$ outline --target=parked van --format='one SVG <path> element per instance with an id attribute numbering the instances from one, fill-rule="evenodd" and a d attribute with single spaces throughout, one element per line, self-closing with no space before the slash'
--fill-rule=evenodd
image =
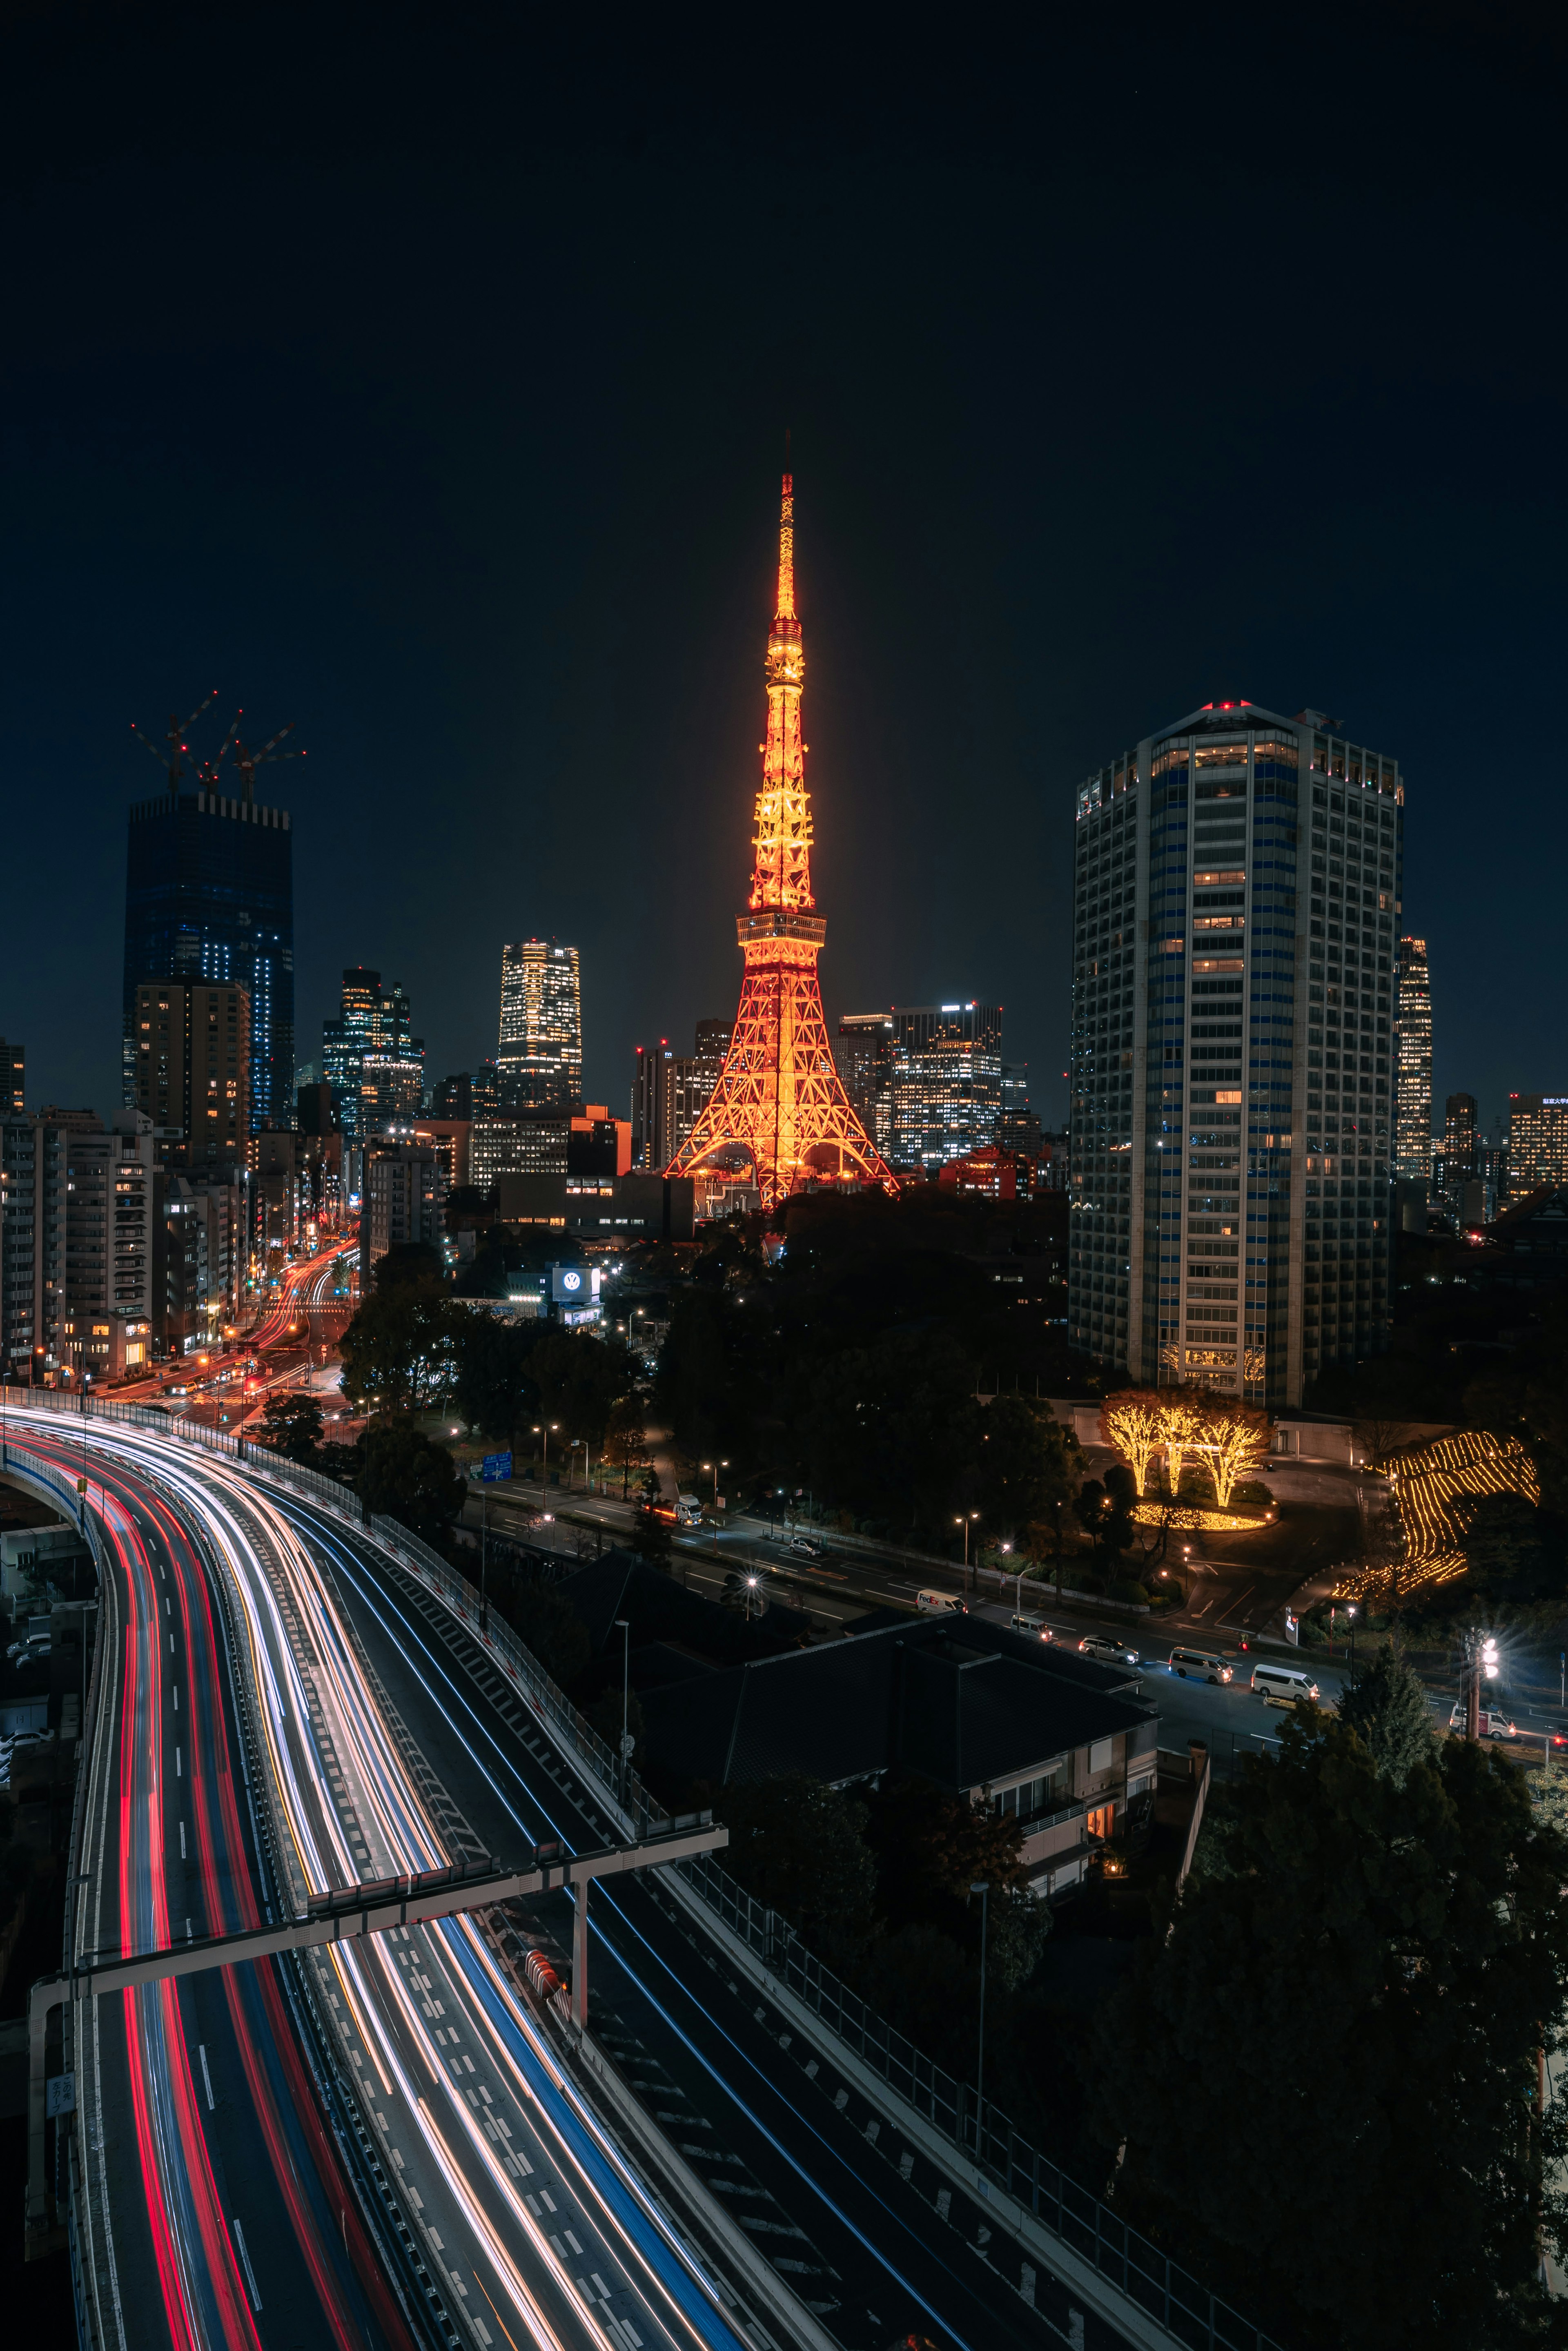
<path id="1" fill-rule="evenodd" d="M 1043 1617 L 1036 1613 L 1016 1613 L 1011 1616 L 1010 1625 L 1013 1632 L 1048 1643 L 1054 1638 L 1052 1629 Z"/>
<path id="2" fill-rule="evenodd" d="M 1170 1670 L 1181 1677 L 1203 1678 L 1213 1683 L 1228 1684 L 1233 1678 L 1232 1668 L 1217 1654 L 1184 1647 L 1173 1648 L 1169 1661 Z"/>
<path id="3" fill-rule="evenodd" d="M 1250 1689 L 1269 1703 L 1284 1707 L 1318 1701 L 1319 1685 L 1306 1672 L 1273 1665 L 1260 1665 L 1254 1668 L 1250 1682 Z"/>
<path id="4" fill-rule="evenodd" d="M 916 1608 L 919 1613 L 967 1613 L 967 1604 L 961 1598 L 944 1591 L 934 1589 L 920 1589 L 916 1595 Z"/>

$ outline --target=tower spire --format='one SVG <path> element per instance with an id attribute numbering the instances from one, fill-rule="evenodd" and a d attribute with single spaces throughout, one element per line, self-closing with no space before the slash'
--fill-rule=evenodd
<path id="1" fill-rule="evenodd" d="M 691 1134 L 666 1172 L 706 1176 L 713 1193 L 737 1179 L 739 1160 L 768 1209 L 804 1185 L 854 1181 L 897 1187 L 843 1091 L 826 1031 L 817 967 L 826 924 L 811 912 L 810 796 L 805 785 L 800 708 L 804 671 L 801 625 L 795 608 L 793 482 L 788 470 L 782 480 L 777 601 L 765 664 L 768 716 L 761 781 L 756 799 L 751 910 L 737 921 L 746 967 L 740 1005 L 723 1071 Z"/>

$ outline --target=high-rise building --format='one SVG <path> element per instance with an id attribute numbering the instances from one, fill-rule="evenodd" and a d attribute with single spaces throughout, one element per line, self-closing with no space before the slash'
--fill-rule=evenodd
<path id="1" fill-rule="evenodd" d="M 650 1173 L 661 1170 L 674 1155 L 669 1126 L 673 1114 L 674 1063 L 677 1058 L 667 1040 L 661 1039 L 655 1046 L 636 1047 L 630 1105 L 633 1167 Z"/>
<path id="2" fill-rule="evenodd" d="M 1475 1097 L 1466 1092 L 1447 1096 L 1444 1108 L 1444 1130 L 1440 1143 L 1434 1147 L 1432 1160 L 1434 1196 L 1448 1216 L 1458 1222 L 1466 1218 L 1465 1190 L 1478 1176 L 1479 1105 Z"/>
<path id="3" fill-rule="evenodd" d="M 376 1138 L 416 1117 L 423 1104 L 424 1042 L 413 1036 L 410 1001 L 400 982 L 383 989 L 379 971 L 358 966 L 342 972 L 340 1013 L 323 1020 L 323 1068 L 341 1131 L 355 1143 Z"/>
<path id="4" fill-rule="evenodd" d="M 0 1352 L 12 1377 L 52 1385 L 63 1373 L 86 1368 L 99 1377 L 145 1359 L 151 1351 L 156 1311 L 162 1184 L 151 1122 L 131 1111 L 107 1131 L 92 1113 L 44 1113 L 32 1120 L 5 1119 L 0 1126 Z"/>
<path id="5" fill-rule="evenodd" d="M 580 1102 L 582 1087 L 582 1037 L 579 949 L 549 940 L 532 938 L 504 947 L 497 1068 L 503 1080 L 511 1081 L 517 1104 L 570 1110 Z"/>
<path id="6" fill-rule="evenodd" d="M 1000 1111 L 1002 1008 L 971 1002 L 894 1009 L 888 1158 L 892 1166 L 936 1175 L 943 1165 L 996 1141 Z"/>
<path id="7" fill-rule="evenodd" d="M 25 1115 L 25 1050 L 22 1045 L 0 1038 L 0 1116 L 21 1118 Z"/>
<path id="8" fill-rule="evenodd" d="M 777 597 L 766 656 L 767 725 L 761 781 L 755 803 L 754 864 L 747 912 L 737 918 L 737 938 L 746 963 L 739 1008 L 721 1075 L 692 1132 L 668 1163 L 671 1176 L 695 1176 L 705 1201 L 725 1210 L 725 1189 L 755 1196 L 768 1209 L 798 1189 L 820 1183 L 891 1184 L 890 1174 L 849 1102 L 834 1064 L 822 1010 L 818 967 L 826 923 L 815 914 L 810 864 L 812 827 L 801 726 L 804 664 L 801 624 L 795 609 L 792 476 L 782 482 Z"/>
<path id="9" fill-rule="evenodd" d="M 250 1131 L 249 1004 L 243 987 L 162 980 L 140 982 L 134 994 L 133 1026 L 135 1108 L 168 1138 L 177 1134 L 182 1139 L 172 1155 L 180 1167 L 246 1164 Z"/>
<path id="10" fill-rule="evenodd" d="M 891 1011 L 841 1015 L 834 1046 L 834 1057 L 844 1090 L 863 1127 L 885 1160 L 891 1148 L 892 1083 L 894 1062 L 894 1019 Z"/>
<path id="11" fill-rule="evenodd" d="M 1395 943 L 1401 883 L 1403 789 L 1396 762 L 1347 742 L 1321 713 L 1288 719 L 1247 703 L 1206 706 L 1105 766 L 1079 790 L 1076 820 L 1068 1320 L 1070 1343 L 1116 1372 L 1150 1384 L 1198 1379 L 1268 1405 L 1294 1405 L 1326 1364 L 1369 1356 L 1388 1343 Z"/>
<path id="12" fill-rule="evenodd" d="M 290 820 L 287 810 L 261 806 L 248 795 L 235 800 L 205 787 L 185 791 L 177 773 L 168 793 L 132 807 L 130 814 L 123 976 L 123 1099 L 129 1109 L 137 1100 L 135 993 L 142 981 L 165 980 L 243 988 L 249 1009 L 250 1124 L 287 1124 L 294 1113 L 295 1036 Z"/>
<path id="13" fill-rule="evenodd" d="M 1510 1197 L 1516 1200 L 1541 1187 L 1568 1186 L 1568 1097 L 1547 1097 L 1539 1093 L 1510 1095 L 1506 1189 Z"/>
<path id="14" fill-rule="evenodd" d="M 1433 1020 L 1429 967 L 1426 941 L 1408 936 L 1401 939 L 1398 947 L 1396 1134 L 1395 1160 L 1398 1178 L 1429 1188 L 1432 1170 L 1433 1055 Z"/>
<path id="15" fill-rule="evenodd" d="M 375 1264 L 392 1247 L 418 1242 L 440 1248 L 444 1238 L 444 1212 L 446 1188 L 439 1153 L 433 1148 L 410 1143 L 370 1146 L 367 1152 L 360 1228 L 360 1259 L 362 1289 L 367 1288 Z"/>
<path id="16" fill-rule="evenodd" d="M 658 1065 L 664 1088 L 659 1125 L 665 1161 L 677 1155 L 692 1134 L 721 1075 L 733 1031 L 733 1023 L 715 1016 L 695 1024 L 695 1050 L 692 1055 L 661 1054 Z"/>
<path id="17" fill-rule="evenodd" d="M 1000 1072 L 999 1106 L 997 1130 L 997 1143 L 1009 1151 L 1040 1155 L 1043 1148 L 1043 1133 L 1040 1120 L 1030 1108 L 1028 1092 L 1027 1064 L 1003 1065 Z"/>

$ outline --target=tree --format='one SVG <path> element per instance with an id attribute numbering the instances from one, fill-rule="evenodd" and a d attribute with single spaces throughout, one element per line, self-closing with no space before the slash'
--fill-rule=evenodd
<path id="1" fill-rule="evenodd" d="M 731 1830 L 725 1865 L 758 1902 L 782 1912 L 814 1948 L 828 1954 L 871 1934 L 876 1862 L 865 1841 L 865 1807 L 807 1773 L 789 1773 L 724 1788 L 715 1799 L 715 1813 Z"/>
<path id="2" fill-rule="evenodd" d="M 371 1277 L 375 1290 L 382 1292 L 406 1287 L 444 1289 L 446 1270 L 443 1253 L 434 1244 L 423 1241 L 392 1242 L 373 1266 Z"/>
<path id="3" fill-rule="evenodd" d="M 915 1775 L 908 1773 L 884 1784 L 870 1802 L 868 1836 L 878 1861 L 878 1906 L 891 1928 L 930 1924 L 951 1935 L 962 1947 L 977 1952 L 980 1924 L 977 1903 L 971 1910 L 969 1886 L 983 1880 L 991 1886 L 993 1903 L 1006 1891 L 1027 1892 L 1027 1873 L 1020 1858 L 1020 1831 L 1016 1816 L 995 1813 Z"/>
<path id="4" fill-rule="evenodd" d="M 444 1531 L 460 1515 L 465 1487 L 445 1447 L 426 1436 L 411 1420 L 392 1418 L 371 1422 L 364 1433 L 362 1463 L 355 1487 L 370 1513 L 392 1516 L 426 1541 L 438 1547 Z"/>
<path id="5" fill-rule="evenodd" d="M 1425 1685 L 1415 1670 L 1390 1647 L 1377 1650 L 1355 1684 L 1339 1701 L 1338 1718 L 1354 1729 L 1367 1748 L 1379 1772 L 1401 1787 L 1417 1763 L 1430 1759 L 1433 1742 L 1433 1719 Z"/>
<path id="6" fill-rule="evenodd" d="M 651 1458 L 645 1434 L 645 1408 L 642 1398 L 634 1395 L 623 1397 L 612 1407 L 604 1434 L 604 1452 L 612 1464 L 622 1468 L 622 1500 L 627 1499 L 632 1470 L 650 1466 Z"/>
<path id="7" fill-rule="evenodd" d="M 1207 1392 L 1195 1386 L 1186 1385 L 1160 1391 L 1162 1425 L 1161 1441 L 1167 1450 L 1167 1475 L 1169 1489 L 1174 1496 L 1180 1489 L 1186 1455 L 1205 1434 L 1204 1426 L 1207 1398 Z"/>
<path id="8" fill-rule="evenodd" d="M 1098 1569 L 1108 1559 L 1113 1570 L 1121 1555 L 1133 1547 L 1135 1537 L 1131 1513 L 1136 1497 L 1132 1473 L 1124 1463 L 1113 1463 L 1107 1470 L 1104 1481 L 1085 1479 L 1074 1504 L 1075 1514 L 1092 1540 L 1094 1562 Z"/>
<path id="9" fill-rule="evenodd" d="M 1156 1936 L 1100 2014 L 1092 2044 L 1092 2127 L 1115 2168 L 1115 2202 L 1130 2220 L 1179 2240 L 1188 2262 L 1227 2270 L 1234 2299 L 1272 2311 L 1298 2341 L 1359 2351 L 1418 2351 L 1456 2339 L 1493 2350 L 1564 2336 L 1538 2284 L 1538 2231 L 1553 2248 L 1568 2240 L 1567 2112 L 1531 2113 L 1539 2045 L 1555 2046 L 1568 1977 L 1568 1840 L 1538 1822 L 1515 1769 L 1465 1741 L 1447 1741 L 1396 1785 L 1350 1727 L 1320 1717 L 1285 1722 L 1278 1761 L 1250 1761 L 1241 1782 L 1211 1800 L 1227 1827 L 1218 1865 L 1188 1879 L 1166 1936 Z"/>
<path id="10" fill-rule="evenodd" d="M 315 1463 L 324 1427 L 323 1409 L 318 1397 L 307 1392 L 293 1391 L 270 1396 L 263 1408 L 261 1442 L 290 1460 L 307 1467 Z"/>
<path id="11" fill-rule="evenodd" d="M 1234 1398 L 1215 1396 L 1203 1416 L 1203 1438 L 1208 1449 L 1205 1457 L 1212 1478 L 1218 1508 L 1228 1509 L 1236 1486 L 1264 1464 L 1272 1438 L 1272 1424 L 1267 1416 Z"/>
<path id="12" fill-rule="evenodd" d="M 1082 1477 L 1082 1457 L 1074 1435 L 1049 1416 L 1047 1408 L 1024 1396 L 1001 1394 L 981 1411 L 978 1456 L 979 1499 L 988 1527 L 1011 1536 L 1020 1528 L 1056 1512 L 1076 1494 Z"/>
<path id="13" fill-rule="evenodd" d="M 436 1290 L 416 1284 L 403 1284 L 372 1291 L 360 1305 L 340 1343 L 343 1361 L 342 1389 L 352 1405 L 378 1415 L 423 1409 L 444 1392 L 449 1375 L 450 1346 L 455 1315 L 466 1313 Z"/>
<path id="14" fill-rule="evenodd" d="M 559 1422 L 566 1437 L 596 1443 L 602 1436 L 615 1404 L 628 1394 L 632 1384 L 632 1368 L 628 1350 L 620 1339 L 604 1340 L 587 1331 L 551 1330 L 540 1333 L 528 1358 L 528 1374 L 536 1390 L 540 1420 Z"/>
<path id="15" fill-rule="evenodd" d="M 451 1400 L 468 1427 L 510 1441 L 521 1425 L 532 1419 L 537 1408 L 537 1390 L 529 1364 L 538 1335 L 538 1325 L 504 1320 L 483 1311 L 455 1309 L 451 1315 Z"/>
<path id="16" fill-rule="evenodd" d="M 1166 1395 L 1159 1390 L 1132 1389 L 1116 1393 L 1105 1400 L 1101 1412 L 1102 1440 L 1121 1452 L 1131 1469 L 1138 1496 L 1143 1496 L 1152 1459 L 1167 1440 L 1166 1434 Z"/>

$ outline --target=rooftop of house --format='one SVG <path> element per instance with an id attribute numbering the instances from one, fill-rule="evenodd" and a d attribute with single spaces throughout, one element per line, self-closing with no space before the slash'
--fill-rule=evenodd
<path id="1" fill-rule="evenodd" d="M 835 1784 L 874 1778 L 891 1770 L 911 1770 L 955 1791 L 1009 1783 L 1092 1741 L 1127 1731 L 1154 1745 L 1156 1710 L 1137 1698 L 1128 1676 L 1075 1656 L 1050 1656 L 1048 1646 L 974 1619 L 902 1617 L 847 1639 L 647 1690 L 643 1697 L 648 1768 L 669 1784 L 702 1782 L 713 1788 L 802 1771 Z"/>

